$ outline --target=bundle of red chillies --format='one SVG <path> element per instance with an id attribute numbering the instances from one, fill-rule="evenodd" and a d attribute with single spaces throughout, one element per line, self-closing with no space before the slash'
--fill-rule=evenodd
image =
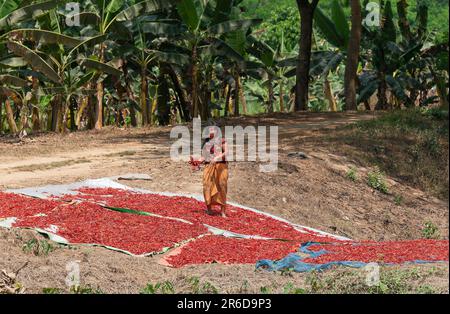
<path id="1" fill-rule="evenodd" d="M 200 170 L 200 165 L 204 163 L 203 162 L 199 160 L 195 160 L 192 156 L 190 156 L 190 160 L 189 160 L 188 164 L 190 164 L 191 168 L 193 171 L 197 171 Z"/>

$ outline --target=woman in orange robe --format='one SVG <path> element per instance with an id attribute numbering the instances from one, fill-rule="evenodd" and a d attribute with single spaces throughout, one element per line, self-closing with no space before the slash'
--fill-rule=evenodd
<path id="1" fill-rule="evenodd" d="M 212 206 L 216 205 L 220 206 L 222 217 L 226 217 L 225 209 L 226 210 L 227 191 L 228 173 L 228 163 L 226 157 L 228 150 L 225 139 L 216 137 L 216 131 L 214 127 L 211 127 L 209 131 L 210 132 L 209 137 L 203 146 L 201 161 L 206 165 L 203 171 L 203 192 L 208 214 L 212 214 Z"/>

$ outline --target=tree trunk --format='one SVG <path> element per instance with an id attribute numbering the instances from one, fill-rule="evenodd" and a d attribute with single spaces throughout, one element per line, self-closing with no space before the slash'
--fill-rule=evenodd
<path id="1" fill-rule="evenodd" d="M 180 104 L 180 115 L 183 120 L 186 121 L 190 120 L 188 105 L 188 103 L 186 99 L 186 96 L 181 85 L 181 83 L 175 71 L 172 67 L 173 66 L 169 66 L 168 69 L 168 73 L 170 77 L 174 87 L 175 91 L 177 94 Z"/>
<path id="2" fill-rule="evenodd" d="M 33 131 L 40 131 L 41 126 L 40 125 L 40 121 L 38 105 L 39 100 L 38 97 L 39 82 L 37 78 L 33 76 L 32 81 L 33 94 L 32 97 L 32 102 L 31 102 L 33 106 L 32 109 L 32 127 Z"/>
<path id="3" fill-rule="evenodd" d="M 9 125 L 9 129 L 11 134 L 16 134 L 18 133 L 18 129 L 16 123 L 14 119 L 14 116 L 10 101 L 8 98 L 7 98 L 5 102 L 5 108 L 8 125 Z"/>
<path id="4" fill-rule="evenodd" d="M 244 91 L 243 85 L 240 76 L 238 76 L 239 94 L 240 100 L 241 106 L 242 104 L 243 114 L 246 115 L 247 113 L 247 105 L 245 96 Z"/>
<path id="5" fill-rule="evenodd" d="M 142 126 L 146 126 L 150 123 L 151 119 L 149 104 L 148 99 L 148 83 L 146 73 L 147 70 L 145 66 L 142 66 L 141 72 L 141 76 L 140 97 L 140 105 L 142 113 Z"/>
<path id="6" fill-rule="evenodd" d="M 329 103 L 329 107 L 330 111 L 335 112 L 337 111 L 337 108 L 336 101 L 333 94 L 330 82 L 329 81 L 327 75 L 324 79 L 324 92 L 325 96 Z"/>
<path id="7" fill-rule="evenodd" d="M 97 100 L 94 113 L 95 113 L 95 129 L 101 129 L 103 126 L 103 101 L 104 93 L 103 82 L 98 82 L 97 85 Z"/>
<path id="8" fill-rule="evenodd" d="M 378 76 L 379 80 L 379 84 L 377 98 L 378 96 L 378 102 L 376 106 L 376 110 L 386 110 L 388 109 L 387 90 L 387 85 L 384 72 L 380 72 Z"/>
<path id="9" fill-rule="evenodd" d="M 81 121 L 83 114 L 85 110 L 88 106 L 89 102 L 89 96 L 84 96 L 83 98 L 82 96 L 81 104 L 79 107 L 77 112 L 75 124 L 76 124 L 78 130 L 82 129 L 81 128 Z"/>
<path id="10" fill-rule="evenodd" d="M 125 59 L 122 68 L 124 74 L 125 84 L 127 95 L 130 100 L 134 102 L 135 102 L 135 98 L 130 86 L 129 78 L 128 77 L 127 62 Z M 133 105 L 132 104 L 129 108 L 131 124 L 134 128 L 135 127 L 137 126 L 136 113 L 135 109 Z"/>
<path id="11" fill-rule="evenodd" d="M 299 48 L 298 65 L 296 71 L 296 87 L 295 110 L 298 111 L 306 110 L 308 107 L 309 83 L 309 76 L 311 55 L 313 24 L 313 16 L 319 0 L 312 0 L 311 4 L 309 0 L 297 0 L 298 9 L 300 14 L 300 33 Z"/>
<path id="12" fill-rule="evenodd" d="M 74 97 L 69 105 L 70 111 L 70 129 L 71 131 L 75 131 L 76 130 L 75 117 L 75 110 L 76 102 L 75 104 L 76 99 Z"/>
<path id="13" fill-rule="evenodd" d="M 197 49 L 196 45 L 193 46 L 191 55 L 192 61 L 191 75 L 192 87 L 192 104 L 193 118 L 197 118 L 199 114 L 198 99 L 198 86 L 197 77 L 198 73 L 197 64 Z"/>
<path id="14" fill-rule="evenodd" d="M 234 116 L 239 116 L 240 114 L 239 108 L 240 104 L 239 105 L 240 91 L 240 75 L 238 71 L 235 71 L 235 81 L 234 100 Z"/>
<path id="15" fill-rule="evenodd" d="M 3 104 L 4 100 L 1 96 L 0 99 L 0 134 L 4 133 L 3 132 Z"/>
<path id="16" fill-rule="evenodd" d="M 226 84 L 225 89 L 225 98 L 224 115 L 225 117 L 228 116 L 229 109 L 229 105 L 231 97 L 231 89 L 229 84 Z"/>
<path id="17" fill-rule="evenodd" d="M 274 109 L 273 107 L 274 97 L 273 80 L 273 78 L 271 74 L 268 74 L 268 111 L 269 113 L 273 113 Z"/>
<path id="18" fill-rule="evenodd" d="M 51 131 L 56 132 L 58 131 L 58 124 L 59 126 L 58 120 L 60 116 L 59 111 L 60 113 L 61 107 L 61 96 L 59 95 L 55 95 L 51 102 L 52 111 L 51 114 L 51 122 L 52 120 L 51 127 Z"/>
<path id="19" fill-rule="evenodd" d="M 104 90 L 103 81 L 99 81 L 98 83 L 97 81 L 97 102 L 95 108 L 95 129 L 101 129 L 103 126 L 103 104 Z M 104 47 L 102 43 L 100 46 L 99 60 L 100 62 L 104 62 Z"/>
<path id="20" fill-rule="evenodd" d="M 32 111 L 32 127 L 33 131 L 37 131 L 36 132 L 40 131 L 40 121 L 39 110 L 37 107 L 33 106 Z"/>
<path id="21" fill-rule="evenodd" d="M 279 86 L 279 98 L 280 98 L 279 100 L 280 112 L 284 112 L 285 111 L 284 104 L 284 98 L 283 83 L 284 82 L 280 81 Z"/>
<path id="22" fill-rule="evenodd" d="M 347 55 L 347 62 L 345 70 L 344 83 L 346 110 L 350 110 L 357 111 L 356 91 L 357 87 L 357 73 L 360 49 L 360 45 L 362 33 L 362 16 L 360 0 L 351 0 L 351 16 L 352 23 Z"/>

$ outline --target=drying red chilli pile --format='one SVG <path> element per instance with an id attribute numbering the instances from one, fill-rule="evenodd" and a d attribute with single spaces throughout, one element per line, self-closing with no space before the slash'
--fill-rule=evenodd
<path id="1" fill-rule="evenodd" d="M 205 204 L 193 198 L 176 196 L 172 197 L 155 194 L 143 194 L 130 191 L 120 190 L 108 188 L 106 189 L 99 189 L 85 188 L 78 190 L 81 194 L 73 195 L 65 195 L 61 197 L 67 201 L 74 200 L 84 200 L 91 201 L 111 207 L 122 208 L 151 213 L 163 216 L 183 219 L 195 223 L 208 225 L 217 228 L 240 234 L 279 239 L 291 240 L 299 242 L 305 241 L 328 242 L 337 240 L 310 231 L 303 233 L 298 231 L 289 224 L 248 210 L 231 205 L 227 206 L 227 218 L 223 218 L 219 214 L 211 216 L 205 214 Z"/>
<path id="2" fill-rule="evenodd" d="M 165 259 L 168 264 L 174 267 L 179 267 L 191 264 L 221 263 L 226 264 L 253 264 L 262 259 L 272 259 L 276 260 L 281 258 L 290 253 L 295 253 L 298 249 L 300 244 L 290 241 L 283 241 L 229 238 L 218 236 L 208 235 L 189 243 L 182 247 L 180 253 L 176 255 L 170 256 Z"/>
<path id="3" fill-rule="evenodd" d="M 345 242 L 313 245 L 309 247 L 310 251 L 317 251 L 325 250 L 327 253 L 314 258 L 305 258 L 302 262 L 316 264 L 323 264 L 338 261 L 354 261 L 367 263 L 374 262 L 382 264 L 399 264 L 416 261 L 448 261 L 449 257 L 449 242 L 444 240 L 427 240 L 422 240 L 400 241 L 378 242 L 367 241 L 357 242 Z"/>
<path id="4" fill-rule="evenodd" d="M 73 194 L 45 199 L 38 199 L 10 193 L 0 193 L 0 219 L 12 217 L 17 218 L 12 227 L 29 228 L 38 228 L 51 231 L 75 244 L 95 244 L 115 248 L 137 255 L 156 253 L 181 245 L 176 254 L 168 254 L 164 259 L 166 265 L 177 267 L 194 264 L 217 263 L 233 264 L 254 263 L 262 259 L 278 260 L 291 253 L 296 253 L 303 242 L 321 242 L 308 248 L 312 251 L 326 250 L 326 254 L 313 258 L 305 258 L 304 262 L 320 264 L 336 261 L 349 261 L 399 263 L 415 261 L 448 261 L 448 241 L 435 241 L 427 240 L 388 242 L 358 242 L 340 241 L 333 237 L 319 234 L 306 229 L 298 229 L 289 224 L 270 217 L 235 206 L 227 206 L 227 218 L 223 218 L 219 215 L 206 215 L 204 203 L 189 197 L 172 197 L 155 194 L 146 194 L 110 188 L 83 188 Z M 243 235 L 264 237 L 269 239 L 230 238 L 213 234 L 208 230 L 208 226 Z M 138 212 L 158 215 L 163 217 L 143 215 Z"/>
<path id="5" fill-rule="evenodd" d="M 46 214 L 50 212 L 61 204 L 61 202 L 50 200 L 46 200 L 38 199 L 10 193 L 6 193 L 0 192 L 0 218 L 14 217 L 19 218 L 41 214 Z"/>

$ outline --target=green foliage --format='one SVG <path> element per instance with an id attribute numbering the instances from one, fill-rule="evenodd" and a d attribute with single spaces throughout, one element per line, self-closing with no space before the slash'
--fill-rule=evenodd
<path id="1" fill-rule="evenodd" d="M 353 294 L 384 294 L 429 293 L 439 293 L 439 289 L 422 283 L 427 279 L 433 276 L 442 275 L 435 269 L 422 269 L 418 268 L 406 269 L 398 269 L 380 268 L 380 279 L 377 285 L 369 286 L 366 281 L 367 277 L 367 272 L 362 269 L 358 270 L 338 269 L 332 272 L 311 272 L 306 279 L 307 285 L 305 288 L 306 293 Z"/>
<path id="2" fill-rule="evenodd" d="M 289 283 L 284 286 L 283 291 L 284 294 L 305 294 L 306 292 L 306 290 L 302 288 L 297 288 L 291 283 Z"/>
<path id="3" fill-rule="evenodd" d="M 168 281 L 165 281 L 165 282 L 153 284 L 148 284 L 142 289 L 140 293 L 143 294 L 173 294 L 175 293 L 174 288 L 172 283 Z"/>
<path id="4" fill-rule="evenodd" d="M 218 292 L 217 288 L 210 283 L 208 282 L 204 282 L 202 283 L 198 277 L 192 277 L 188 280 L 191 286 L 190 290 L 195 294 L 217 294 Z"/>
<path id="5" fill-rule="evenodd" d="M 403 196 L 399 195 L 395 195 L 394 199 L 394 203 L 398 206 L 400 206 L 403 202 Z"/>
<path id="6" fill-rule="evenodd" d="M 64 292 L 59 288 L 43 288 L 42 291 L 43 294 L 60 294 Z"/>
<path id="7" fill-rule="evenodd" d="M 72 294 L 104 294 L 104 293 L 101 289 L 97 288 L 93 288 L 89 285 L 85 286 L 72 286 L 69 291 Z"/>
<path id="8" fill-rule="evenodd" d="M 367 181 L 368 185 L 374 189 L 386 194 L 389 192 L 389 189 L 386 182 L 384 174 L 377 168 L 373 169 L 375 170 L 369 172 L 368 174 Z"/>
<path id="9" fill-rule="evenodd" d="M 263 23 L 261 24 L 260 29 L 262 30 L 261 39 L 265 41 L 270 47 L 278 47 L 280 44 L 280 40 L 281 36 L 284 36 L 284 43 L 285 47 L 288 51 L 293 50 L 298 46 L 299 36 L 299 15 L 297 11 L 285 5 L 286 6 L 281 5 L 271 11 L 269 16 L 265 18 Z"/>
<path id="10" fill-rule="evenodd" d="M 433 223 L 429 221 L 426 221 L 422 229 L 422 236 L 426 239 L 435 239 L 439 238 L 440 235 L 438 227 Z"/>
<path id="11" fill-rule="evenodd" d="M 347 178 L 354 182 L 356 182 L 358 179 L 357 169 L 354 167 L 352 167 L 347 171 L 346 176 Z"/>
<path id="12" fill-rule="evenodd" d="M 382 171 L 395 178 L 443 199 L 448 199 L 448 140 L 449 128 L 448 111 L 437 109 L 412 109 L 408 110 L 398 110 L 379 115 L 374 119 L 359 122 L 344 128 L 333 137 L 333 141 L 343 142 L 347 145 L 356 149 L 347 152 L 356 158 L 365 162 L 367 166 L 378 165 Z"/>
<path id="13" fill-rule="evenodd" d="M 22 248 L 25 253 L 31 253 L 35 255 L 35 256 L 39 256 L 43 255 L 46 256 L 51 252 L 55 251 L 55 247 L 48 241 L 44 239 L 43 240 L 39 240 L 35 238 L 29 240 L 24 244 Z"/>

